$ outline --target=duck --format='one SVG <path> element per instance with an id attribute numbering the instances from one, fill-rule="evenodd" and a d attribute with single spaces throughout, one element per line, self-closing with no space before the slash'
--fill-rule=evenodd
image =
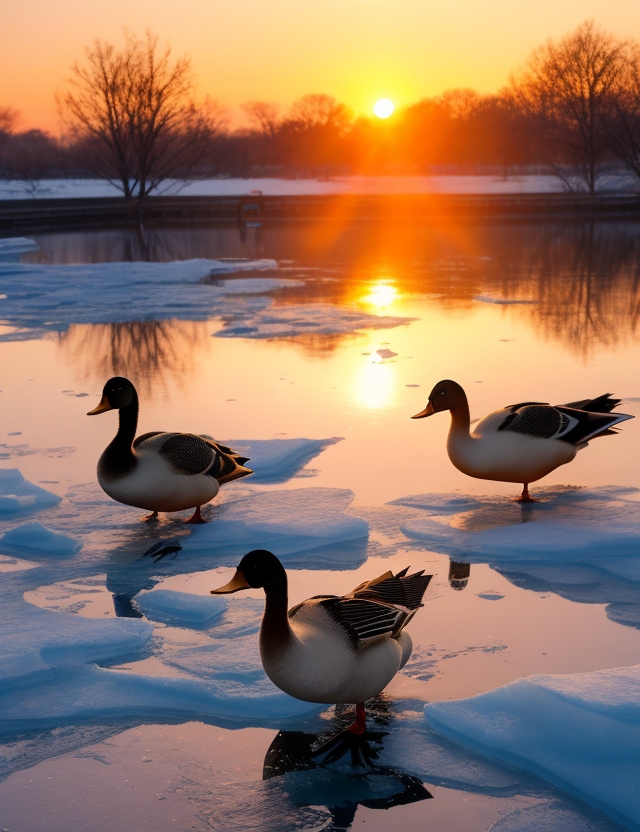
<path id="1" fill-rule="evenodd" d="M 144 520 L 156 520 L 159 511 L 174 512 L 193 508 L 195 513 L 185 522 L 194 523 L 205 523 L 200 507 L 217 495 L 220 485 L 253 473 L 245 464 L 249 459 L 239 455 L 230 448 L 207 437 L 188 433 L 153 431 L 135 437 L 139 410 L 139 402 L 136 388 L 128 378 L 118 376 L 109 379 L 104 386 L 100 403 L 86 415 L 97 415 L 114 409 L 119 411 L 119 426 L 115 437 L 99 458 L 97 469 L 98 482 L 106 494 L 118 502 L 153 512 Z"/>
<path id="2" fill-rule="evenodd" d="M 410 418 L 421 419 L 446 410 L 450 411 L 451 423 L 447 441 L 448 456 L 455 467 L 463 473 L 475 478 L 524 484 L 518 502 L 526 503 L 537 502 L 529 493 L 528 486 L 559 467 L 572 461 L 580 449 L 585 448 L 592 439 L 617 433 L 614 427 L 634 416 L 611 412 L 621 401 L 610 394 L 560 405 L 530 401 L 513 404 L 491 412 L 475 423 L 472 433 L 467 395 L 461 385 L 451 380 L 442 380 L 435 385 L 429 396 L 427 406 Z"/>
<path id="3" fill-rule="evenodd" d="M 339 758 L 350 748 L 354 766 L 370 762 L 370 751 L 367 743 L 365 702 L 379 694 L 407 662 L 412 652 L 412 641 L 405 629 L 419 607 L 432 575 L 424 575 L 424 570 L 408 575 L 408 567 L 394 575 L 391 571 L 361 584 L 344 596 L 317 595 L 288 610 L 288 585 L 286 572 L 277 556 L 266 550 L 253 550 L 242 558 L 231 581 L 210 594 L 219 595 L 254 588 L 264 588 L 266 603 L 259 636 L 259 645 L 262 664 L 267 676 L 282 691 L 300 700 L 323 704 L 355 704 L 354 722 L 317 752 L 327 754 L 326 762 Z"/>

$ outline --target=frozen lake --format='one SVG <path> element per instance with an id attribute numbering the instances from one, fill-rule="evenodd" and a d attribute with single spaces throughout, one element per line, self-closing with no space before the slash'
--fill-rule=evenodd
<path id="1" fill-rule="evenodd" d="M 640 243 L 635 223 L 465 226 L 344 225 L 336 223 L 37 235 L 34 243 L 0 241 L 0 598 L 0 829 L 23 832 L 46 828 L 108 830 L 117 805 L 119 830 L 374 830 L 611 832 L 640 826 L 640 419 L 625 422 L 619 435 L 593 442 L 571 463 L 532 486 L 543 502 L 529 507 L 512 502 L 519 487 L 468 478 L 453 468 L 445 451 L 449 414 L 411 422 L 440 378 L 456 379 L 468 393 L 472 419 L 515 401 L 569 402 L 610 392 L 623 400 L 620 411 L 640 417 Z M 370 727 L 381 734 L 378 770 L 354 773 L 345 765 L 305 768 L 304 743 L 341 723 L 341 713 L 289 699 L 264 678 L 256 646 L 263 592 L 235 594 L 217 608 L 208 590 L 224 583 L 246 550 L 264 546 L 280 556 L 290 575 L 290 606 L 318 593 L 341 594 L 389 569 L 424 569 L 435 576 L 409 629 L 415 646 L 411 660 L 376 703 Z M 174 516 L 141 524 L 142 511 L 111 502 L 96 484 L 95 463 L 117 429 L 115 413 L 88 420 L 108 377 L 115 374 L 131 377 L 141 398 L 139 432 L 162 429 L 210 434 L 249 456 L 256 475 L 224 487 L 208 509 L 210 524 L 193 529 Z M 160 559 L 144 555 L 152 545 L 170 539 L 183 547 Z"/>

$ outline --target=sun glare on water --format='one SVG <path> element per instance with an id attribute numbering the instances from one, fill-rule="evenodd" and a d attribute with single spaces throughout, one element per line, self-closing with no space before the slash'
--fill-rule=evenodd
<path id="1" fill-rule="evenodd" d="M 385 119 L 391 116 L 395 110 L 395 106 L 391 100 L 386 98 L 381 98 L 374 104 L 373 111 L 378 118 Z"/>

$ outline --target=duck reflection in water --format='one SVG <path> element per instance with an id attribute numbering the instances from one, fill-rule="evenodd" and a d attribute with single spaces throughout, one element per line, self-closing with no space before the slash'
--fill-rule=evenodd
<path id="1" fill-rule="evenodd" d="M 301 731 L 280 731 L 274 739 L 265 755 L 263 769 L 263 781 L 282 776 L 284 789 L 297 806 L 327 806 L 333 821 L 327 829 L 335 831 L 350 829 L 359 806 L 371 809 L 388 809 L 429 799 L 433 797 L 419 778 L 388 766 L 377 766 L 357 772 L 345 764 L 337 768 L 318 761 L 317 750 L 327 738 L 325 733 L 308 733 Z M 374 719 L 377 723 L 388 724 L 391 718 L 388 699 L 380 695 L 369 704 L 376 710 Z M 370 732 L 369 739 L 377 747 L 371 751 L 378 757 L 386 732 Z M 346 719 L 337 707 L 333 721 L 341 726 Z"/>
<path id="2" fill-rule="evenodd" d="M 467 563 L 457 562 L 450 559 L 448 578 L 451 588 L 460 591 L 465 589 L 468 583 L 470 575 L 471 564 Z"/>

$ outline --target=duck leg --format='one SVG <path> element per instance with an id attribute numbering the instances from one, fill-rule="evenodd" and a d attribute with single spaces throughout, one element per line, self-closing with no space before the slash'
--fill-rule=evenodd
<path id="1" fill-rule="evenodd" d="M 524 503 L 528 503 L 537 502 L 537 500 L 530 496 L 528 488 L 528 483 L 523 483 L 523 489 L 522 493 L 518 499 L 517 497 L 517 502 Z"/>
<path id="2" fill-rule="evenodd" d="M 196 506 L 194 513 L 190 518 L 185 521 L 186 523 L 199 524 L 203 524 L 207 522 L 201 515 L 201 506 Z"/>
<path id="3" fill-rule="evenodd" d="M 144 517 L 141 519 L 146 522 L 158 520 L 158 511 L 154 510 L 151 514 Z"/>
<path id="4" fill-rule="evenodd" d="M 320 764 L 325 765 L 337 761 L 349 751 L 351 755 L 351 760 L 353 768 L 366 766 L 373 768 L 375 759 L 378 755 L 378 751 L 372 748 L 366 736 L 366 716 L 364 703 L 357 703 L 354 722 L 348 727 L 340 732 L 323 744 L 313 752 L 312 758 L 323 756 Z"/>

